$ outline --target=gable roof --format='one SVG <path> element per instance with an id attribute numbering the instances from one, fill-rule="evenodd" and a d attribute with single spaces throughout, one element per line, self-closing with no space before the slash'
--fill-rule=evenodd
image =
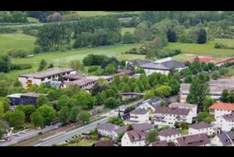
<path id="1" fill-rule="evenodd" d="M 130 130 L 132 131 L 128 131 L 127 134 L 131 142 L 133 142 L 145 140 L 146 136 L 146 132 L 142 130 Z"/>
<path id="2" fill-rule="evenodd" d="M 188 109 L 174 108 L 164 107 L 158 106 L 155 108 L 155 110 L 156 108 L 155 113 L 167 114 L 180 115 L 189 115 L 187 114 L 191 111 Z"/>
<path id="3" fill-rule="evenodd" d="M 95 143 L 95 146 L 114 146 L 114 142 L 110 140 L 106 140 L 108 141 L 99 141 Z"/>
<path id="4" fill-rule="evenodd" d="M 170 61 L 163 62 L 162 64 L 169 69 L 180 68 L 184 68 L 185 66 L 185 64 L 174 60 L 170 60 Z"/>
<path id="5" fill-rule="evenodd" d="M 119 126 L 117 125 L 116 125 L 109 123 L 103 123 L 105 124 L 101 124 L 97 126 L 97 129 L 100 130 L 113 131 L 117 130 L 118 128 L 119 130 Z"/>
<path id="6" fill-rule="evenodd" d="M 141 130 L 146 131 L 154 128 L 155 127 L 151 124 L 147 123 L 139 123 L 135 124 L 132 124 L 133 129 L 136 130 Z"/>
<path id="7" fill-rule="evenodd" d="M 215 103 L 211 106 L 208 108 L 210 109 L 219 110 L 217 109 L 221 110 L 225 110 L 234 111 L 234 103 L 228 103 L 219 102 Z"/>
<path id="8" fill-rule="evenodd" d="M 196 129 L 201 129 L 208 128 L 212 127 L 212 125 L 204 122 L 200 122 L 200 123 L 193 124 L 192 123 L 191 128 Z"/>
<path id="9" fill-rule="evenodd" d="M 210 143 L 210 141 L 208 137 L 208 135 L 204 134 L 197 134 L 193 135 L 185 136 L 177 138 L 178 145 L 181 146 L 198 146 L 205 145 Z"/>
<path id="10" fill-rule="evenodd" d="M 168 145 L 167 141 L 156 141 L 150 144 L 153 146 L 168 146 Z"/>
<path id="11" fill-rule="evenodd" d="M 217 135 L 217 136 L 222 144 L 225 146 L 231 145 L 232 143 L 232 141 L 229 137 L 227 133 L 223 132 L 222 133 Z"/>
<path id="12" fill-rule="evenodd" d="M 144 115 L 145 114 L 148 112 L 147 110 L 139 108 L 136 108 L 136 109 L 130 112 L 130 114 Z"/>
<path id="13" fill-rule="evenodd" d="M 178 130 L 174 128 L 170 128 L 163 130 L 159 132 L 159 136 L 171 136 L 180 134 Z"/>
<path id="14" fill-rule="evenodd" d="M 172 108 L 179 108 L 192 109 L 197 107 L 197 105 L 193 104 L 179 102 L 176 102 L 169 104 L 169 107 Z"/>

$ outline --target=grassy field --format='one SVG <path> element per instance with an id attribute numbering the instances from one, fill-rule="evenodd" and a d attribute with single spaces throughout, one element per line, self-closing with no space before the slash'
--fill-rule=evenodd
<path id="1" fill-rule="evenodd" d="M 122 11 L 123 12 L 119 12 L 115 11 L 117 12 L 111 11 L 76 11 L 77 14 L 84 17 L 99 16 L 111 15 L 115 14 L 126 13 Z M 135 13 L 133 14 L 137 13 L 141 13 L 138 11 L 133 11 L 129 12 L 125 12 L 128 13 Z"/>
<path id="2" fill-rule="evenodd" d="M 122 35 L 127 32 L 134 33 L 135 29 L 135 27 L 125 27 L 121 29 L 121 33 Z"/>
<path id="3" fill-rule="evenodd" d="M 95 48 L 84 48 L 71 50 L 64 52 L 54 52 L 42 53 L 29 58 L 20 58 L 12 59 L 13 64 L 14 63 L 27 63 L 32 64 L 33 68 L 32 69 L 22 70 L 12 71 L 6 75 L 12 78 L 16 77 L 20 74 L 21 74 L 34 71 L 38 68 L 39 62 L 43 59 L 45 59 L 48 63 L 52 63 L 56 66 L 64 66 L 68 65 L 69 62 L 73 60 L 81 60 L 86 56 L 89 54 L 98 54 L 103 55 L 112 56 L 116 57 L 121 60 L 134 59 L 144 59 L 145 55 L 140 55 L 124 54 L 122 53 L 134 47 L 137 47 L 141 45 L 139 44 L 118 44 L 116 45 L 99 47 Z"/>
<path id="4" fill-rule="evenodd" d="M 0 34 L 0 55 L 3 54 L 5 54 L 11 50 L 19 50 L 32 51 L 34 47 L 34 43 L 36 39 L 35 37 L 23 34 L 13 33 L 11 34 Z"/>
<path id="5" fill-rule="evenodd" d="M 210 41 L 206 44 L 202 44 L 186 43 L 171 43 L 165 48 L 174 49 L 181 49 L 182 53 L 182 54 L 179 55 L 174 57 L 175 59 L 180 60 L 186 60 L 192 57 L 199 55 L 204 55 L 204 56 L 208 55 L 213 56 L 217 58 L 222 58 L 227 57 L 234 56 L 234 49 L 216 49 L 214 48 L 214 44 L 217 42 L 232 46 L 234 46 L 234 40 L 232 39 L 215 39 L 214 41 Z"/>

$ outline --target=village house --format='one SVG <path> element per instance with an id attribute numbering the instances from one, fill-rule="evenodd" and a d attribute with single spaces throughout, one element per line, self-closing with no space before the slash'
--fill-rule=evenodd
<path id="1" fill-rule="evenodd" d="M 186 102 L 182 103 L 181 102 L 177 102 L 169 104 L 169 106 L 167 107 L 173 108 L 188 109 L 190 110 L 189 114 L 190 113 L 192 117 L 196 117 L 197 115 L 197 105 L 193 104 L 185 103 Z"/>
<path id="2" fill-rule="evenodd" d="M 103 140 L 101 141 L 96 142 L 94 146 L 97 147 L 104 147 L 113 146 L 111 147 L 115 146 L 115 143 L 113 141 L 109 140 L 104 140 L 106 141 Z"/>
<path id="3" fill-rule="evenodd" d="M 234 57 L 228 57 L 226 58 L 225 58 L 217 62 L 216 61 L 216 66 L 221 66 L 228 63 L 234 63 Z"/>
<path id="4" fill-rule="evenodd" d="M 217 122 L 218 120 L 217 124 L 220 128 L 222 131 L 231 131 L 234 127 L 234 113 L 230 113 L 232 114 L 229 114 L 222 116 L 219 118 L 217 118 Z"/>
<path id="5" fill-rule="evenodd" d="M 122 92 L 121 94 L 120 92 L 121 98 L 123 101 L 139 98 L 142 98 L 144 95 L 144 93 L 130 92 Z"/>
<path id="6" fill-rule="evenodd" d="M 209 96 L 211 96 L 211 98 L 215 100 L 219 100 L 224 90 L 229 90 L 227 91 L 234 90 L 234 79 L 219 79 L 217 80 L 212 80 L 208 82 L 209 88 Z M 191 84 L 186 83 L 182 83 L 180 89 L 180 102 L 186 102 L 186 99 L 189 93 L 190 88 Z"/>
<path id="7" fill-rule="evenodd" d="M 177 122 L 181 122 L 192 123 L 192 119 L 193 119 L 192 115 L 189 112 L 191 111 L 188 109 L 175 108 L 163 107 L 156 107 L 156 109 L 152 118 L 151 119 L 155 125 L 162 125 L 175 126 L 173 125 Z"/>
<path id="8" fill-rule="evenodd" d="M 98 125 L 97 128 L 98 133 L 103 136 L 109 137 L 114 140 L 116 140 L 119 136 L 120 135 L 124 133 L 127 129 L 127 127 L 120 127 L 120 126 L 109 123 L 103 123 L 105 124 Z"/>
<path id="9" fill-rule="evenodd" d="M 219 134 L 218 134 L 212 139 L 211 140 L 212 145 L 217 146 L 234 146 L 234 131 L 229 131 L 231 132 L 223 132 Z"/>
<path id="10" fill-rule="evenodd" d="M 154 129 L 154 125 L 153 125 L 149 123 L 135 123 L 137 124 L 132 124 L 133 129 L 136 130 L 142 130 L 146 132 L 150 131 L 150 130 Z"/>
<path id="11" fill-rule="evenodd" d="M 146 109 L 137 108 L 136 109 L 130 112 L 130 118 L 128 122 L 131 123 L 145 123 L 149 122 L 149 111 L 145 110 Z"/>
<path id="12" fill-rule="evenodd" d="M 35 105 L 37 104 L 37 100 L 39 96 L 45 95 L 47 94 L 33 93 L 17 93 L 9 95 L 6 97 L 9 99 L 10 103 L 11 106 L 22 105 L 29 105 L 27 104 Z"/>
<path id="13" fill-rule="evenodd" d="M 151 146 L 169 146 L 167 142 L 168 141 L 156 141 L 150 144 L 148 145 Z"/>
<path id="14" fill-rule="evenodd" d="M 173 142 L 178 138 L 182 136 L 181 134 L 177 129 L 173 128 L 170 128 L 163 130 L 159 132 L 158 136 L 161 142 L 162 141 Z"/>
<path id="15" fill-rule="evenodd" d="M 145 131 L 136 129 L 132 129 L 134 130 L 128 131 L 123 135 L 123 136 L 121 140 L 121 146 L 146 146 L 146 141 L 145 141 L 147 133 Z"/>
<path id="16" fill-rule="evenodd" d="M 156 107 L 161 105 L 162 101 L 163 100 L 157 97 L 155 97 L 147 100 L 146 100 L 140 104 L 137 108 L 139 108 L 151 111 L 152 112 L 154 112 Z"/>
<path id="17" fill-rule="evenodd" d="M 51 68 L 45 71 L 37 72 L 36 73 L 20 75 L 18 78 L 24 89 L 31 85 L 40 85 L 40 84 L 48 82 L 48 81 L 57 80 L 61 77 L 66 76 L 64 75 L 74 74 L 76 73 L 73 69 L 69 68 Z"/>
<path id="18" fill-rule="evenodd" d="M 209 139 L 207 134 L 195 134 L 193 135 L 183 136 L 176 139 L 176 145 L 179 146 L 209 146 L 210 144 L 210 139 Z"/>
<path id="19" fill-rule="evenodd" d="M 215 62 L 215 58 L 211 56 L 197 56 L 193 58 L 192 61 L 192 62 L 196 62 L 207 63 L 214 63 Z"/>
<path id="20" fill-rule="evenodd" d="M 216 130 L 214 126 L 210 124 L 203 122 L 199 122 L 201 123 L 192 124 L 189 129 L 188 131 L 189 135 L 197 134 L 201 134 L 203 133 L 208 135 L 209 136 L 214 135 L 216 132 Z"/>

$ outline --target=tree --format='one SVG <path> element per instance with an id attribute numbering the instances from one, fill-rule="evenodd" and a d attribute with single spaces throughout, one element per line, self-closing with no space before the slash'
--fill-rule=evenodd
<path id="1" fill-rule="evenodd" d="M 121 118 L 117 117 L 112 117 L 110 118 L 109 118 L 108 122 L 116 125 L 123 126 L 124 124 L 123 120 Z"/>
<path id="2" fill-rule="evenodd" d="M 0 97 L 0 105 L 4 106 L 3 107 L 3 112 L 7 112 L 9 109 L 9 105 L 10 107 L 9 103 L 9 99 L 5 97 Z"/>
<path id="3" fill-rule="evenodd" d="M 78 117 L 79 121 L 83 124 L 87 124 L 85 123 L 89 122 L 90 116 L 91 116 L 89 112 L 85 111 L 81 111 L 78 115 Z"/>
<path id="4" fill-rule="evenodd" d="M 109 108 L 113 108 L 117 107 L 120 103 L 119 99 L 117 99 L 113 97 L 110 97 L 106 99 L 105 103 L 105 107 Z"/>
<path id="5" fill-rule="evenodd" d="M 193 104 L 197 104 L 198 106 L 198 111 L 203 111 L 203 102 L 205 98 L 208 94 L 209 93 L 209 89 L 207 83 L 197 78 L 194 78 L 190 87 L 189 93 L 186 100 L 187 102 Z"/>
<path id="6" fill-rule="evenodd" d="M 70 98 L 68 96 L 64 95 L 63 95 L 61 96 L 60 96 L 58 100 L 57 107 L 55 107 L 59 110 L 64 107 L 66 106 L 70 106 L 69 101 Z"/>
<path id="7" fill-rule="evenodd" d="M 15 129 L 19 129 L 23 128 L 25 120 L 25 116 L 24 112 L 20 111 L 16 111 L 12 112 L 13 111 L 9 111 L 5 113 L 4 119 L 9 122 L 10 126 L 14 127 Z"/>
<path id="8" fill-rule="evenodd" d="M 79 71 L 80 69 L 80 71 L 84 70 L 84 67 L 82 63 L 78 60 L 74 60 L 70 62 L 70 67 L 77 71 Z"/>
<path id="9" fill-rule="evenodd" d="M 155 95 L 161 97 L 165 97 L 170 96 L 171 92 L 171 90 L 172 90 L 170 86 L 162 85 L 158 87 L 154 90 Z"/>
<path id="10" fill-rule="evenodd" d="M 156 141 L 158 139 L 157 135 L 158 136 L 157 132 L 154 130 L 151 131 L 147 134 L 146 139 L 147 143 L 151 143 Z"/>
<path id="11" fill-rule="evenodd" d="M 110 74 L 114 74 L 115 73 L 117 69 L 115 65 L 113 64 L 108 64 L 105 68 L 104 73 L 110 75 Z"/>
<path id="12" fill-rule="evenodd" d="M 59 114 L 59 121 L 63 124 L 65 124 L 69 122 L 69 110 L 68 106 L 63 106 L 60 111 Z"/>
<path id="13" fill-rule="evenodd" d="M 217 80 L 220 76 L 219 72 L 218 71 L 214 71 L 211 77 L 213 78 L 211 79 Z"/>
<path id="14" fill-rule="evenodd" d="M 26 122 L 30 122 L 30 118 L 31 114 L 35 111 L 35 107 L 32 105 L 18 105 L 16 108 L 16 110 L 24 112 L 25 116 L 25 120 Z"/>
<path id="15" fill-rule="evenodd" d="M 202 121 L 207 123 L 211 123 L 214 119 L 210 114 L 209 116 L 209 112 L 200 112 L 198 115 L 198 121 Z"/>
<path id="16" fill-rule="evenodd" d="M 44 119 L 43 123 L 44 125 L 48 125 L 53 121 L 55 120 L 56 116 L 56 112 L 53 107 L 45 104 L 41 106 L 35 111 L 37 111 L 41 114 Z"/>
<path id="17" fill-rule="evenodd" d="M 44 124 L 45 120 L 40 112 L 36 111 L 37 112 L 33 112 L 30 117 L 30 119 L 32 123 L 35 127 L 44 127 Z"/>
<path id="18" fill-rule="evenodd" d="M 224 102 L 229 102 L 229 91 L 228 90 L 224 90 L 222 93 L 221 97 L 220 98 L 221 101 Z"/>
<path id="19" fill-rule="evenodd" d="M 40 95 L 37 100 L 37 107 L 38 107 L 44 104 L 48 104 L 49 103 L 49 99 L 45 96 L 44 95 Z"/>
<path id="20" fill-rule="evenodd" d="M 176 42 L 177 40 L 177 36 L 175 31 L 171 29 L 168 29 L 167 34 L 168 43 L 169 42 Z"/>
<path id="21" fill-rule="evenodd" d="M 53 22 L 57 22 L 62 20 L 62 17 L 60 13 L 59 12 L 55 12 L 51 15 L 49 15 L 47 19 L 49 19 L 46 21 Z"/>
<path id="22" fill-rule="evenodd" d="M 43 70 L 47 67 L 47 63 L 43 58 L 40 62 L 38 69 L 38 71 L 42 71 Z"/>
<path id="23" fill-rule="evenodd" d="M 145 20 L 144 22 L 142 22 L 139 24 L 137 26 L 135 30 L 135 35 L 138 41 L 139 40 L 151 40 L 152 38 L 152 33 L 150 29 L 149 22 L 148 24 Z"/>
<path id="24" fill-rule="evenodd" d="M 129 32 L 127 32 L 125 33 L 124 34 L 122 38 L 122 42 L 125 44 L 134 43 L 136 42 L 136 37 L 134 36 L 135 35 Z"/>
<path id="25" fill-rule="evenodd" d="M 198 31 L 197 38 L 197 43 L 202 44 L 206 43 L 207 41 L 207 33 L 205 29 L 201 29 Z"/>
<path id="26" fill-rule="evenodd" d="M 4 56 L 0 56 L 0 72 L 9 72 L 11 69 L 11 61 L 9 56 L 7 55 L 2 55 Z"/>
<path id="27" fill-rule="evenodd" d="M 76 97 L 75 96 L 78 105 L 84 109 L 92 109 L 94 104 L 94 97 L 93 97 L 88 93 L 84 91 L 80 91 Z"/>
<path id="28" fill-rule="evenodd" d="M 155 92 L 152 90 L 150 90 L 146 92 L 144 96 L 144 98 L 145 100 L 151 98 L 155 96 Z"/>
<path id="29" fill-rule="evenodd" d="M 204 101 L 203 102 L 203 110 L 205 111 L 209 111 L 209 107 L 214 103 L 214 100 L 210 97 L 205 97 Z"/>

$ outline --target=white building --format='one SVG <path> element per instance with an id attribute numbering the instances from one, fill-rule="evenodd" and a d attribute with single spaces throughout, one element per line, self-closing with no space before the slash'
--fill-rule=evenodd
<path id="1" fill-rule="evenodd" d="M 197 123 L 192 125 L 191 126 L 188 131 L 189 135 L 199 134 L 203 134 L 202 133 L 209 135 L 208 136 L 214 135 L 216 132 L 216 130 L 214 126 L 210 124 L 203 122 L 199 122 L 201 123 Z"/>
<path id="2" fill-rule="evenodd" d="M 138 108 L 130 112 L 130 117 L 129 122 L 138 123 L 145 123 L 149 122 L 149 111 L 148 111 L 144 109 Z"/>
<path id="3" fill-rule="evenodd" d="M 234 122 L 233 124 L 234 118 L 234 117 L 232 113 L 234 110 L 234 104 L 232 103 L 224 103 L 218 102 L 209 107 L 211 115 L 212 114 L 214 114 L 215 119 L 215 123 L 217 127 L 224 131 L 230 131 L 233 127 L 234 129 Z"/>
<path id="4" fill-rule="evenodd" d="M 114 140 L 118 138 L 120 134 L 124 133 L 125 132 L 127 128 L 125 127 L 120 127 L 117 125 L 116 125 L 109 123 L 105 123 L 97 126 L 97 130 L 100 135 L 112 138 Z"/>
<path id="5" fill-rule="evenodd" d="M 172 128 L 171 128 L 164 130 L 160 131 L 158 136 L 161 142 L 162 141 L 173 142 L 178 138 L 182 136 L 180 132 L 176 129 Z"/>
<path id="6" fill-rule="evenodd" d="M 185 103 L 181 103 L 175 102 L 177 103 L 173 103 L 169 104 L 169 107 L 172 108 L 189 109 L 190 110 L 189 114 L 190 113 L 192 117 L 196 117 L 197 115 L 197 105 L 193 104 Z"/>
<path id="7" fill-rule="evenodd" d="M 45 83 L 49 81 L 57 80 L 61 77 L 67 75 L 76 73 L 73 69 L 67 68 L 51 68 L 45 71 L 37 72 L 36 73 L 20 75 L 18 78 L 18 79 L 21 83 L 24 88 L 26 88 L 30 85 L 39 85 L 43 83 Z"/>
<path id="8" fill-rule="evenodd" d="M 146 142 L 145 140 L 146 136 L 146 132 L 142 130 L 130 130 L 132 131 L 127 131 L 123 136 L 121 140 L 121 146 L 146 146 Z"/>
<path id="9" fill-rule="evenodd" d="M 136 108 L 139 108 L 151 111 L 151 112 L 155 112 L 155 107 L 160 106 L 160 105 L 162 101 L 160 98 L 155 97 L 155 98 L 150 99 L 146 100 Z"/>
<path id="10" fill-rule="evenodd" d="M 162 125 L 175 126 L 173 125 L 177 122 L 181 122 L 192 123 L 192 118 L 193 120 L 192 114 L 188 113 L 191 111 L 188 109 L 173 108 L 165 107 L 157 107 L 152 118 L 152 122 L 153 121 L 155 125 Z"/>

